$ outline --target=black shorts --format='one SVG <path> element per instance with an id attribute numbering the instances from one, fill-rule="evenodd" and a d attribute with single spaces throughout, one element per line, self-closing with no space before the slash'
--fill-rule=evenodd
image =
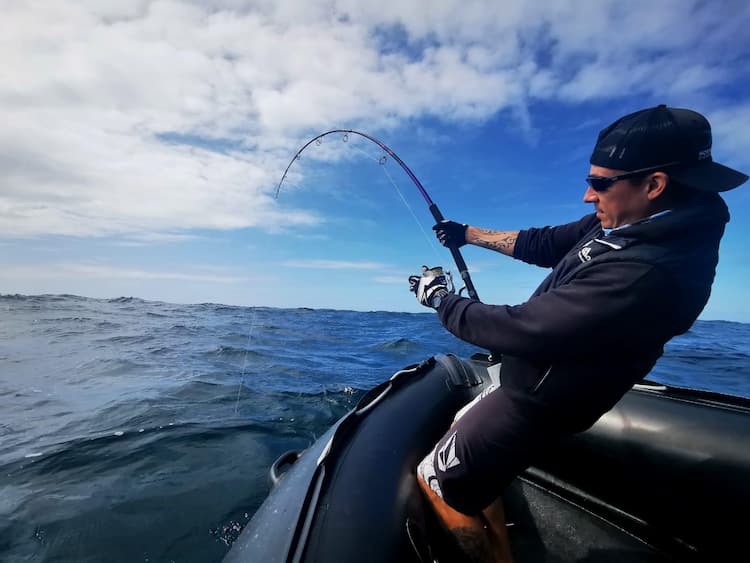
<path id="1" fill-rule="evenodd" d="M 453 425 L 418 467 L 418 474 L 448 505 L 462 513 L 469 515 L 477 514 L 499 497 L 503 489 L 521 472 L 531 464 L 536 455 L 549 440 L 543 424 L 515 402 L 502 388 L 490 387 L 457 414 Z"/>

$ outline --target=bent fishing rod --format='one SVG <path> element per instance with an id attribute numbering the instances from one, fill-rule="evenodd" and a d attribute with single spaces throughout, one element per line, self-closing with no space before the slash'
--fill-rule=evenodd
<path id="1" fill-rule="evenodd" d="M 406 173 L 415 185 L 426 202 L 433 217 L 438 223 L 444 220 L 444 216 L 429 195 L 419 180 L 399 156 L 383 142 L 365 133 L 351 129 L 334 129 L 320 134 L 311 139 L 299 149 L 286 168 L 278 185 L 276 193 L 277 199 L 283 183 L 291 166 L 300 156 L 307 147 L 314 143 L 320 144 L 321 139 L 331 134 L 342 133 L 344 142 L 347 142 L 349 134 L 358 135 L 376 144 L 396 161 Z M 467 266 L 457 246 L 450 244 L 449 249 L 458 269 L 468 294 L 472 299 L 479 300 L 479 298 L 469 274 Z M 385 155 L 380 160 L 381 165 L 385 163 Z"/>

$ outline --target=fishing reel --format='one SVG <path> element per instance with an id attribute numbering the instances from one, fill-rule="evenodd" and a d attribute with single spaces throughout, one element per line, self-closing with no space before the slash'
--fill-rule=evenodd
<path id="1" fill-rule="evenodd" d="M 438 266 L 430 268 L 423 266 L 423 275 L 429 271 L 433 277 L 437 277 L 442 276 L 445 278 L 447 291 L 451 293 L 455 293 L 460 296 L 463 291 L 467 289 L 466 286 L 463 286 L 456 292 L 455 283 L 454 285 L 452 274 L 450 270 L 444 270 L 442 266 Z"/>
<path id="2" fill-rule="evenodd" d="M 444 270 L 442 266 L 436 266 L 433 268 L 427 268 L 425 265 L 422 269 L 422 272 L 430 271 L 436 277 L 440 276 L 444 276 L 446 285 L 449 292 L 454 293 L 460 297 L 462 292 L 466 291 L 466 285 L 462 286 L 457 292 L 456 290 L 456 286 L 453 282 L 453 275 L 450 270 Z"/>

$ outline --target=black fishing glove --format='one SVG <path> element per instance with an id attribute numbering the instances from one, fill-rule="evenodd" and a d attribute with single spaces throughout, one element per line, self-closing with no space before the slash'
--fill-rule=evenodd
<path id="1" fill-rule="evenodd" d="M 436 232 L 437 237 L 441 244 L 446 247 L 453 247 L 458 248 L 466 244 L 466 231 L 469 225 L 447 220 L 443 220 L 432 227 Z"/>
<path id="2" fill-rule="evenodd" d="M 453 293 L 453 287 L 450 275 L 446 275 L 441 267 L 428 268 L 427 266 L 422 266 L 422 275 L 414 275 L 409 277 L 410 291 L 415 293 L 419 303 L 427 307 L 437 308 L 440 304 L 443 297 L 449 293 Z"/>

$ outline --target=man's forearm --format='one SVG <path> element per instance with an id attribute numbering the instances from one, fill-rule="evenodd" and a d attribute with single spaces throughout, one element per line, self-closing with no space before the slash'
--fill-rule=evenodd
<path id="1" fill-rule="evenodd" d="M 466 241 L 470 244 L 497 251 L 509 256 L 513 255 L 515 244 L 520 231 L 497 231 L 469 226 L 466 230 Z"/>

